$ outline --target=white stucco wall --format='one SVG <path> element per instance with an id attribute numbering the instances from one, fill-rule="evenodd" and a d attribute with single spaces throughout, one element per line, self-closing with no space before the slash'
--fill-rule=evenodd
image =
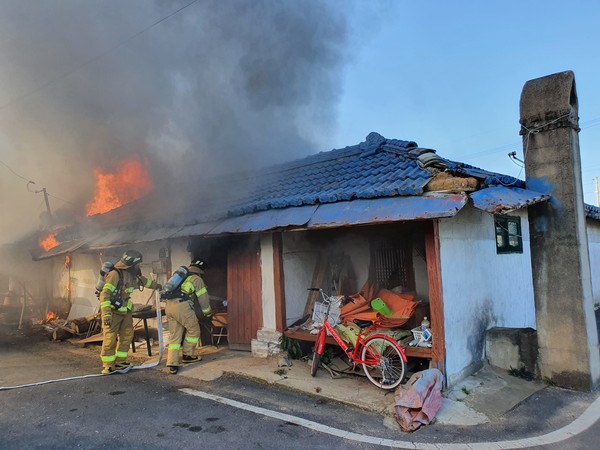
<path id="1" fill-rule="evenodd" d="M 356 289 L 360 288 L 366 281 L 368 277 L 369 248 L 367 239 L 362 235 L 343 230 L 338 235 L 327 241 L 326 245 L 307 238 L 305 232 L 292 232 L 283 234 L 283 265 L 285 284 L 286 314 L 286 325 L 288 326 L 302 318 L 308 295 L 307 288 L 320 286 L 311 286 L 318 255 L 322 251 L 343 252 L 349 256 L 356 281 Z"/>
<path id="2" fill-rule="evenodd" d="M 586 224 L 588 241 L 590 264 L 593 299 L 594 307 L 597 309 L 600 305 L 600 222 L 587 219 Z"/>
<path id="3" fill-rule="evenodd" d="M 176 270 L 180 266 L 187 266 L 190 264 L 192 255 L 190 253 L 187 249 L 188 245 L 188 238 L 182 238 L 178 239 L 175 239 L 170 242 L 171 259 L 172 271 Z"/>
<path id="4" fill-rule="evenodd" d="M 535 311 L 530 258 L 529 229 L 526 210 L 515 211 L 509 215 L 521 217 L 521 230 L 523 238 L 523 254 L 497 254 L 493 216 L 489 214 L 467 206 L 453 218 L 441 219 L 439 223 L 442 288 L 443 295 L 446 356 L 446 375 L 450 385 L 478 369 L 483 361 L 485 344 L 485 331 L 493 327 L 523 328 L 528 327 L 535 328 Z"/>
<path id="5" fill-rule="evenodd" d="M 69 318 L 83 317 L 88 315 L 93 314 L 99 310 L 99 302 L 95 294 L 95 288 L 102 263 L 98 255 L 81 253 L 70 256 L 70 269 L 65 267 L 65 257 L 59 257 L 53 258 L 53 279 L 57 281 L 54 287 L 54 291 L 55 297 L 67 299 L 70 297 L 71 309 L 69 314 Z M 69 283 L 70 276 L 70 296 L 68 291 Z"/>

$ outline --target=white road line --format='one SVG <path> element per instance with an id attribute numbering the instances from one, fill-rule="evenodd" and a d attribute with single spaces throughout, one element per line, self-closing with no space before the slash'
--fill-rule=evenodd
<path id="1" fill-rule="evenodd" d="M 316 431 L 359 442 L 404 449 L 423 450 L 455 450 L 464 449 L 468 450 L 485 449 L 513 449 L 552 444 L 568 439 L 584 431 L 596 422 L 600 417 L 600 397 L 593 402 L 580 417 L 564 427 L 545 435 L 508 441 L 486 442 L 466 443 L 462 444 L 456 443 L 421 443 L 408 440 L 400 440 L 384 439 L 342 430 L 298 417 L 247 404 L 234 400 L 200 391 L 187 388 L 182 388 L 181 392 L 217 402 L 237 408 L 276 419 L 292 423 Z"/>

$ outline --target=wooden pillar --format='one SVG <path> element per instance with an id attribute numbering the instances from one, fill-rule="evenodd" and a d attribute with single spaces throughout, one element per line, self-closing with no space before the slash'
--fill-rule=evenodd
<path id="1" fill-rule="evenodd" d="M 275 301 L 275 309 L 276 331 L 283 332 L 286 327 L 286 312 L 285 291 L 285 287 L 283 267 L 283 244 L 282 233 L 273 233 L 273 263 L 274 279 Z"/>
<path id="2" fill-rule="evenodd" d="M 444 322 L 444 314 L 441 277 L 439 235 L 439 226 L 437 220 L 432 220 L 432 226 L 427 228 L 425 235 L 425 249 L 428 279 L 430 314 L 431 330 L 433 335 L 432 344 L 432 351 L 431 368 L 437 368 L 445 374 L 445 345 Z"/>

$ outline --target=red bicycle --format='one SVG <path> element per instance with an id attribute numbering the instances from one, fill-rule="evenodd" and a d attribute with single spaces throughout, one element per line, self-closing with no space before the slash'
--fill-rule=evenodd
<path id="1" fill-rule="evenodd" d="M 308 290 L 320 292 L 323 303 L 326 307 L 323 324 L 317 335 L 314 348 L 310 375 L 315 376 L 324 351 L 327 333 L 329 333 L 346 354 L 353 365 L 361 364 L 368 379 L 376 386 L 382 389 L 394 389 L 403 381 L 407 359 L 404 351 L 397 341 L 383 334 L 374 334 L 367 337 L 362 336 L 365 330 L 372 325 L 371 321 L 354 320 L 361 329 L 353 346 L 349 346 L 338 334 L 328 320 L 332 303 L 342 303 L 343 297 L 339 299 L 329 296 L 320 288 L 309 288 Z"/>

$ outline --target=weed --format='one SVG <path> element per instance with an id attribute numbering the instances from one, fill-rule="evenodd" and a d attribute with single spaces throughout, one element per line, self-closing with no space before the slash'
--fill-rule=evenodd
<path id="1" fill-rule="evenodd" d="M 519 377 L 519 370 L 511 366 L 509 370 L 508 369 L 508 374 L 515 377 Z"/>
<path id="2" fill-rule="evenodd" d="M 288 338 L 282 335 L 280 338 L 279 343 L 280 349 L 287 352 L 290 359 L 301 359 L 303 355 L 302 349 L 298 340 L 294 339 Z"/>
<path id="3" fill-rule="evenodd" d="M 546 376 L 543 380 L 545 384 L 547 384 L 549 386 L 556 386 L 556 382 L 552 379 Z"/>
<path id="4" fill-rule="evenodd" d="M 277 375 L 282 376 L 287 374 L 287 370 L 284 368 L 280 368 L 278 369 L 273 372 Z"/>
<path id="5" fill-rule="evenodd" d="M 461 390 L 465 395 L 470 395 L 471 391 L 466 387 L 462 387 Z"/>
<path id="6" fill-rule="evenodd" d="M 529 381 L 533 380 L 534 378 L 533 374 L 525 369 L 525 367 L 521 367 L 520 369 L 513 368 L 512 365 L 508 371 L 509 375 Z"/>

